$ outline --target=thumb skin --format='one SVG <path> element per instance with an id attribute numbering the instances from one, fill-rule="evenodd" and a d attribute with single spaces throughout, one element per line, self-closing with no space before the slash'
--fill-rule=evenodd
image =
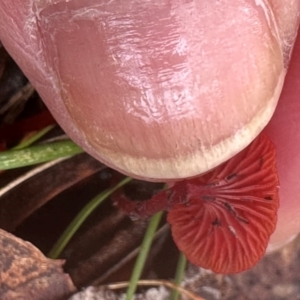
<path id="1" fill-rule="evenodd" d="M 299 22 L 300 4 L 298 0 L 228 0 L 214 1 L 208 0 L 183 2 L 178 0 L 166 1 L 148 1 L 128 0 L 120 2 L 92 0 L 0 0 L 0 39 L 12 56 L 24 71 L 64 130 L 89 153 L 108 165 L 133 177 L 154 180 L 171 180 L 195 176 L 216 166 L 234 155 L 248 145 L 261 131 L 270 119 L 275 109 L 282 87 Z M 271 240 L 273 249 L 298 232 L 300 226 L 290 217 L 291 209 L 297 218 L 298 186 L 295 182 L 299 176 L 300 160 L 296 130 L 299 125 L 300 108 L 296 101 L 299 90 L 294 95 L 287 93 L 298 86 L 296 73 L 299 69 L 295 52 L 283 94 L 274 118 L 266 130 L 276 145 L 278 153 L 278 166 L 281 185 L 281 204 L 278 227 Z M 297 40 L 296 51 L 300 47 Z"/>
<path id="2" fill-rule="evenodd" d="M 283 83 L 290 49 L 285 47 L 287 40 L 285 16 L 277 0 L 273 7 L 264 1 L 244 0 L 201 1 L 195 0 L 184 3 L 178 0 L 154 1 L 127 0 L 123 2 L 91 0 L 0 0 L 0 36 L 5 46 L 25 72 L 65 131 L 88 152 L 108 165 L 133 177 L 159 181 L 192 177 L 211 169 L 228 159 L 247 146 L 261 131 L 270 119 L 275 109 Z"/>
<path id="3" fill-rule="evenodd" d="M 269 250 L 275 250 L 293 239 L 300 231 L 300 178 L 300 133 L 299 135 L 300 122 L 300 36 L 298 35 L 295 45 L 293 54 L 287 75 L 285 83 L 278 106 L 271 121 L 264 130 L 274 143 L 276 147 L 277 159 L 277 167 L 279 175 L 280 187 L 279 192 L 280 200 L 280 207 L 278 213 L 278 219 L 277 228 L 270 241 Z"/>

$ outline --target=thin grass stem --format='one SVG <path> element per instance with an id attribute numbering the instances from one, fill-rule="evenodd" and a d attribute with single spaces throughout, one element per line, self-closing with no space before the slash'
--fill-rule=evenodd
<path id="1" fill-rule="evenodd" d="M 30 146 L 45 135 L 46 134 L 52 129 L 56 126 L 54 125 L 50 125 L 46 127 L 37 132 L 33 135 L 31 137 L 27 138 L 19 143 L 18 145 L 10 149 L 11 150 L 17 150 L 26 148 Z"/>
<path id="2" fill-rule="evenodd" d="M 87 204 L 83 208 L 68 226 L 60 237 L 54 245 L 48 254 L 48 257 L 53 259 L 58 258 L 68 243 L 83 223 L 97 207 L 113 193 L 118 189 L 126 184 L 132 180 L 131 178 L 127 177 L 121 181 L 113 187 L 104 191 L 94 198 Z"/>
<path id="3" fill-rule="evenodd" d="M 60 141 L 38 145 L 33 146 L 28 148 L 16 150 L 11 150 L 0 152 L 0 170 L 4 170 L 17 168 L 27 166 L 33 165 L 57 159 L 74 155 L 83 152 L 83 150 L 71 140 L 64 140 Z"/>
<path id="4" fill-rule="evenodd" d="M 179 287 L 184 277 L 184 275 L 187 263 L 187 260 L 184 254 L 182 253 L 180 253 L 180 254 L 177 265 L 175 277 L 174 282 Z M 173 289 L 170 298 L 170 300 L 178 300 L 180 296 L 180 294 L 177 289 Z"/>
<path id="5" fill-rule="evenodd" d="M 140 249 L 139 254 L 134 267 L 130 280 L 126 295 L 126 300 L 132 300 L 133 297 L 135 292 L 138 285 L 138 282 L 141 276 L 151 245 L 162 216 L 164 212 L 158 212 L 158 213 L 154 215 L 151 219 L 146 232 L 142 243 Z"/>

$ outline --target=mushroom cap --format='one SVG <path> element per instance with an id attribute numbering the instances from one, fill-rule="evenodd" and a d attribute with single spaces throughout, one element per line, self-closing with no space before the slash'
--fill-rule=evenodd
<path id="1" fill-rule="evenodd" d="M 275 161 L 275 153 L 274 146 L 265 135 L 260 135 L 252 144 L 229 161 L 203 176 L 187 181 L 185 192 L 180 185 L 179 199 L 184 193 L 187 199 L 182 203 L 175 204 L 168 214 L 168 221 L 171 225 L 173 238 L 178 247 L 192 263 L 215 272 L 224 274 L 241 272 L 248 269 L 258 262 L 266 251 L 270 236 L 276 228 L 277 212 L 279 206 L 278 191 L 279 186 Z M 173 190 L 177 189 L 175 184 Z"/>

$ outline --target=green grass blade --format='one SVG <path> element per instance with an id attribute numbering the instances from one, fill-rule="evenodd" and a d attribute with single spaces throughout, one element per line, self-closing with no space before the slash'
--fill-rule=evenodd
<path id="1" fill-rule="evenodd" d="M 179 259 L 177 265 L 176 273 L 175 276 L 174 283 L 179 286 L 181 283 L 184 277 L 184 273 L 186 268 L 187 262 L 187 260 L 184 254 L 182 253 L 180 253 Z M 177 290 L 173 290 L 171 294 L 170 300 L 178 300 L 180 295 L 180 294 Z"/>
<path id="2" fill-rule="evenodd" d="M 126 296 L 126 300 L 132 300 L 138 284 L 138 280 L 139 280 L 143 270 L 152 242 L 158 226 L 160 222 L 163 212 L 159 212 L 152 217 L 149 224 L 142 243 L 139 254 L 137 259 L 131 276 L 130 283 L 127 290 Z"/>
<path id="3" fill-rule="evenodd" d="M 53 160 L 74 155 L 83 152 L 83 150 L 71 140 L 64 140 L 46 144 L 36 145 L 28 148 L 16 150 L 11 150 L 0 152 L 0 170 L 14 169 L 19 167 L 28 166 Z"/>
<path id="4" fill-rule="evenodd" d="M 106 199 L 113 193 L 118 189 L 133 179 L 127 177 L 121 181 L 116 185 L 114 187 L 104 191 L 94 198 L 87 204 L 83 208 L 73 220 L 66 229 L 55 244 L 48 254 L 48 257 L 53 258 L 53 259 L 58 258 L 61 253 L 82 224 L 93 211 Z"/>
<path id="5" fill-rule="evenodd" d="M 11 150 L 17 150 L 26 148 L 30 146 L 42 137 L 52 129 L 56 126 L 55 125 L 51 125 L 42 129 L 29 138 L 28 138 L 16 146 L 10 149 Z"/>

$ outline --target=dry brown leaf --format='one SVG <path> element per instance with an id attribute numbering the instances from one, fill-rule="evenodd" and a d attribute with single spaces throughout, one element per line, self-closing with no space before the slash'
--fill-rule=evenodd
<path id="1" fill-rule="evenodd" d="M 0 229 L 0 300 L 12 300 L 16 299 L 21 300 L 56 300 L 65 299 L 71 295 L 76 290 L 69 276 L 63 272 L 62 268 L 63 260 L 52 260 L 47 258 L 35 247 L 30 243 L 22 240 Z"/>

